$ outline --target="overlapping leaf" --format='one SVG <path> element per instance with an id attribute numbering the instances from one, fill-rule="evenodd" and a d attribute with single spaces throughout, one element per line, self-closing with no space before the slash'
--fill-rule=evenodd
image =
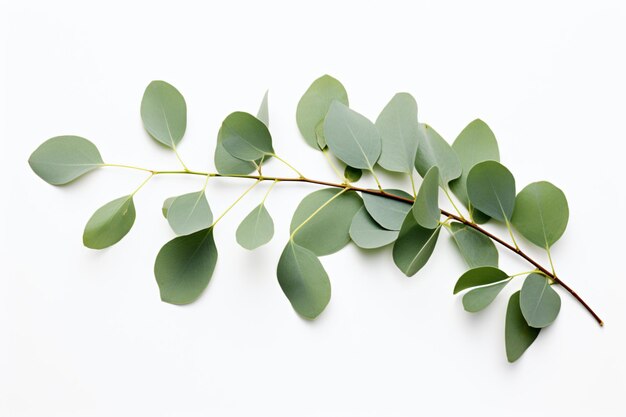
<path id="1" fill-rule="evenodd" d="M 406 202 L 396 200 L 383 196 L 366 193 L 362 193 L 363 202 L 367 211 L 374 220 L 384 228 L 390 230 L 400 230 L 406 216 L 411 211 L 411 205 Z M 413 197 L 401 190 L 393 189 L 385 190 L 386 193 L 410 199 Z"/>
<path id="2" fill-rule="evenodd" d="M 454 151 L 448 143 L 431 127 L 425 124 L 418 124 L 418 133 L 419 143 L 415 160 L 415 166 L 419 174 L 424 177 L 430 168 L 436 166 L 439 170 L 439 178 L 440 184 L 443 188 L 447 188 L 449 182 L 461 176 L 462 171 L 459 159 Z"/>
<path id="3" fill-rule="evenodd" d="M 428 261 L 434 250 L 440 230 L 439 226 L 434 229 L 425 228 L 419 225 L 412 214 L 408 213 L 403 223 L 398 237 L 394 244 L 393 251 L 393 258 L 396 265 L 405 275 L 412 276 L 420 270 Z"/>
<path id="4" fill-rule="evenodd" d="M 495 161 L 486 161 L 478 164 L 473 167 L 470 172 L 467 179 L 467 190 L 470 202 L 474 207 L 495 219 L 505 222 L 509 222 L 512 216 L 515 204 L 515 181 L 513 176 L 507 168 Z"/>
<path id="5" fill-rule="evenodd" d="M 505 342 L 507 358 L 509 362 L 514 362 L 520 358 L 527 349 L 536 339 L 541 329 L 532 327 L 528 325 L 522 313 L 520 306 L 520 291 L 517 291 L 511 296 L 507 307 L 505 329 Z"/>
<path id="6" fill-rule="evenodd" d="M 378 164 L 382 167 L 390 171 L 405 173 L 410 175 L 413 171 L 414 163 L 418 145 L 417 103 L 413 97 L 407 93 L 398 93 L 391 100 L 382 111 L 377 119 L 375 124 L 380 134 L 382 141 L 382 149 Z"/>
<path id="7" fill-rule="evenodd" d="M 349 232 L 350 237 L 356 245 L 364 249 L 372 249 L 382 247 L 393 243 L 397 238 L 399 234 L 399 231 L 385 229 L 376 222 L 368 213 L 364 206 L 354 215 Z"/>
<path id="8" fill-rule="evenodd" d="M 209 227 L 212 224 L 213 216 L 204 191 L 198 191 L 167 199 L 164 203 L 163 207 L 164 213 L 172 230 L 178 235 L 187 235 Z"/>

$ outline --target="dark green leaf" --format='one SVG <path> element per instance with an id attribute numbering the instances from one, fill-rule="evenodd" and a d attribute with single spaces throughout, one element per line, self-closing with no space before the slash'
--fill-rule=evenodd
<path id="1" fill-rule="evenodd" d="M 236 240 L 241 246 L 249 250 L 255 249 L 269 242 L 273 236 L 274 232 L 274 226 L 273 221 L 269 213 L 262 202 L 256 207 L 246 216 L 237 229 L 236 234 Z"/>
<path id="2" fill-rule="evenodd" d="M 141 104 L 141 115 L 144 126 L 150 136 L 162 144 L 171 148 L 175 148 L 183 137 L 186 129 L 187 110 L 185 100 L 179 91 L 173 86 L 163 81 L 152 81 L 145 90 Z"/>
<path id="3" fill-rule="evenodd" d="M 360 114 L 350 109 L 345 105 L 335 100 L 331 105 L 324 122 L 324 136 L 328 146 L 335 156 L 347 164 L 355 168 L 372 170 L 381 153 L 381 138 L 374 124 Z"/>
<path id="4" fill-rule="evenodd" d="M 438 236 L 440 231 L 440 227 L 433 229 L 424 228 L 417 223 L 413 215 L 410 212 L 406 217 L 401 229 L 398 237 L 393 247 L 393 258 L 395 263 L 402 272 L 407 276 L 411 276 L 418 272 L 427 262 L 434 250 Z"/>
<path id="5" fill-rule="evenodd" d="M 508 284 L 509 280 L 487 286 L 476 288 L 469 291 L 462 298 L 464 309 L 469 312 L 477 312 L 485 308 L 494 300 L 504 287 Z"/>
<path id="6" fill-rule="evenodd" d="M 453 292 L 455 294 L 468 288 L 491 284 L 505 280 L 509 278 L 509 275 L 503 271 L 495 267 L 487 266 L 474 268 L 466 272 L 458 279 Z"/>
<path id="7" fill-rule="evenodd" d="M 408 203 L 381 196 L 366 193 L 362 193 L 363 201 L 366 209 L 373 219 L 384 228 L 390 230 L 400 230 L 406 216 L 411 210 L 411 205 Z M 413 197 L 401 190 L 393 189 L 385 190 L 388 194 L 392 194 L 410 199 Z"/>
<path id="8" fill-rule="evenodd" d="M 515 201 L 515 181 L 513 176 L 507 168 L 495 161 L 484 161 L 474 166 L 469 173 L 467 181 L 467 189 L 469 198 L 472 205 L 479 210 L 493 218 L 502 221 L 510 221 L 514 209 Z"/>
<path id="9" fill-rule="evenodd" d="M 354 216 L 350 228 L 349 233 L 351 238 L 357 246 L 366 249 L 372 249 L 382 247 L 394 242 L 397 239 L 399 232 L 385 229 L 383 228 L 369 215 L 363 206 Z"/>
<path id="10" fill-rule="evenodd" d="M 167 219 L 170 226 L 175 233 L 179 235 L 187 235 L 209 227 L 212 224 L 213 216 L 206 198 L 204 191 L 185 194 L 175 197 L 171 202 L 167 210 Z"/>
<path id="11" fill-rule="evenodd" d="M 376 121 L 376 126 L 379 130 L 382 141 L 382 150 L 378 164 L 382 167 L 390 171 L 406 173 L 410 175 L 413 171 L 414 163 L 418 145 L 417 104 L 412 96 L 407 93 L 398 93 L 391 100 L 383 110 Z"/>
<path id="12" fill-rule="evenodd" d="M 523 236 L 536 245 L 545 248 L 552 246 L 563 234 L 567 226 L 569 215 L 568 203 L 564 194 L 560 189 L 548 182 L 543 181 L 530 184 L 517 195 L 512 219 L 512 223 Z"/>
<path id="13" fill-rule="evenodd" d="M 298 314 L 308 319 L 315 319 L 325 308 L 331 298 L 331 288 L 328 276 L 321 263 L 314 253 L 290 240 L 286 246 L 280 258 L 277 269 L 277 275 L 280 286 Z"/>
<path id="14" fill-rule="evenodd" d="M 33 152 L 28 161 L 31 168 L 40 178 L 52 185 L 61 185 L 66 184 L 72 181 L 88 172 L 100 167 L 103 163 L 100 153 L 94 144 L 88 140 L 84 138 L 76 136 L 59 136 L 50 139 L 43 143 Z"/>
<path id="15" fill-rule="evenodd" d="M 425 124 L 418 124 L 418 132 L 419 144 L 416 155 L 415 162 L 415 166 L 419 174 L 424 177 L 430 168 L 436 165 L 439 169 L 439 180 L 442 187 L 447 188 L 449 182 L 459 177 L 462 171 L 459 159 L 454 151 L 448 143 L 431 127 Z"/>
<path id="16" fill-rule="evenodd" d="M 361 178 L 362 174 L 362 170 L 348 166 L 347 165 L 344 171 L 344 177 L 350 182 L 356 182 Z"/>
<path id="17" fill-rule="evenodd" d="M 274 154 L 271 135 L 266 125 L 260 120 L 248 113 L 242 112 L 233 112 L 223 122 L 221 128 L 221 141 L 224 148 L 229 154 L 236 158 L 246 161 L 252 161 Z"/>
<path id="18" fill-rule="evenodd" d="M 345 89 L 339 81 L 328 75 L 324 75 L 313 82 L 301 98 L 297 106 L 296 119 L 298 127 L 302 135 L 308 144 L 315 149 L 324 148 L 318 144 L 318 136 L 316 133 L 317 125 L 322 126 L 331 104 L 335 100 L 340 102 L 347 106 L 348 104 L 348 97 Z"/>
<path id="19" fill-rule="evenodd" d="M 112 201 L 99 208 L 90 218 L 85 227 L 83 237 L 83 242 L 86 247 L 93 249 L 103 249 L 113 245 L 118 242 L 129 232 L 133 225 L 135 220 L 136 214 L 132 195 L 128 195 Z"/>
<path id="20" fill-rule="evenodd" d="M 207 286 L 212 276 L 217 260 L 218 255 L 213 236 L 213 228 L 207 228 L 189 235 L 181 236 L 175 238 L 164 245 L 159 252 L 155 261 L 154 272 L 160 291 L 161 299 L 165 302 L 181 305 L 190 303 L 196 300 Z"/>
<path id="21" fill-rule="evenodd" d="M 505 334 L 505 341 L 507 358 L 510 363 L 514 362 L 521 357 L 528 347 L 532 344 L 539 334 L 541 329 L 530 327 L 527 323 L 522 314 L 520 307 L 520 291 L 517 291 L 511 296 L 509 301 L 506 315 Z"/>
<path id="22" fill-rule="evenodd" d="M 520 306 L 525 319 L 529 326 L 536 328 L 543 328 L 553 323 L 558 315 L 561 305 L 561 300 L 559 296 L 551 287 L 548 280 L 545 276 L 534 273 L 528 276 L 525 280 L 521 290 L 520 301 Z"/>
<path id="23" fill-rule="evenodd" d="M 433 166 L 425 175 L 412 208 L 413 215 L 418 224 L 425 228 L 434 229 L 439 224 L 440 210 L 438 206 L 439 178 L 439 172 L 437 167 Z"/>
<path id="24" fill-rule="evenodd" d="M 451 235 L 455 242 L 462 256 L 469 267 L 474 268 L 481 266 L 487 266 L 498 267 L 498 252 L 492 240 L 486 236 L 470 227 L 454 221 L 450 226 Z"/>

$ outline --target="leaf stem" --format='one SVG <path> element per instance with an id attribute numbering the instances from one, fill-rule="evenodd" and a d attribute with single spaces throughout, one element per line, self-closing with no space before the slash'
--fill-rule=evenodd
<path id="1" fill-rule="evenodd" d="M 410 179 L 413 195 L 414 199 L 415 198 L 417 197 L 417 193 L 414 179 L 413 174 L 412 172 L 408 174 L 408 175 Z"/>
<path id="2" fill-rule="evenodd" d="M 172 148 L 176 156 L 176 157 L 184 169 L 185 171 L 189 171 L 189 170 L 183 161 L 178 152 L 176 147 L 172 142 Z"/>
<path id="3" fill-rule="evenodd" d="M 148 169 L 130 165 L 105 163 L 100 166 L 107 167 L 113 167 L 130 169 L 143 171 L 153 173 L 154 171 Z"/>
<path id="4" fill-rule="evenodd" d="M 280 181 L 276 179 L 275 179 L 268 189 L 261 202 L 261 204 L 264 204 L 271 191 L 275 185 Z"/>
<path id="5" fill-rule="evenodd" d="M 151 173 L 131 194 L 131 196 L 134 196 L 155 174 L 156 173 L 152 172 Z"/>
<path id="6" fill-rule="evenodd" d="M 280 157 L 274 153 L 274 154 L 271 155 L 273 156 L 277 159 L 282 162 L 291 169 L 301 178 L 305 178 L 303 174 L 301 173 L 294 167 L 284 159 Z"/>
<path id="7" fill-rule="evenodd" d="M 340 172 L 332 160 L 330 156 L 327 148 L 325 148 L 321 151 L 327 160 L 332 169 L 338 177 L 339 178 L 345 181 L 347 181 L 343 174 L 340 173 Z"/>
<path id="8" fill-rule="evenodd" d="M 210 228 L 213 228 L 231 209 L 249 192 L 255 187 L 263 180 L 261 176 L 253 185 L 252 185 L 245 190 L 221 215 L 211 224 Z M 207 174 L 207 178 L 209 177 Z"/>
<path id="9" fill-rule="evenodd" d="M 457 207 L 447 189 L 447 187 L 442 187 L 447 198 L 450 202 L 454 209 L 457 213 L 459 217 L 464 218 L 458 207 Z"/>

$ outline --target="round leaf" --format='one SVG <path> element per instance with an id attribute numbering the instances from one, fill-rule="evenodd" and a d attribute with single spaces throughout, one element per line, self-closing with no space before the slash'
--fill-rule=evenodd
<path id="1" fill-rule="evenodd" d="M 204 191 L 199 191 L 178 196 L 173 199 L 167 210 L 167 219 L 173 231 L 178 235 L 187 235 L 209 227 L 212 224 L 213 216 L 206 198 Z"/>
<path id="2" fill-rule="evenodd" d="M 43 143 L 33 152 L 28 161 L 31 168 L 40 178 L 52 185 L 61 185 L 66 184 L 72 181 L 88 172 L 100 167 L 103 163 L 100 153 L 94 144 L 88 140 L 84 138 L 76 136 L 59 136 L 50 139 Z"/>
<path id="3" fill-rule="evenodd" d="M 314 81 L 301 98 L 297 106 L 296 119 L 299 130 L 306 141 L 310 146 L 316 149 L 322 149 L 326 147 L 319 144 L 316 130 L 318 126 L 322 126 L 331 104 L 335 100 L 347 106 L 349 104 L 346 90 L 340 82 L 327 74 Z"/>
<path id="4" fill-rule="evenodd" d="M 492 285 L 476 288 L 469 291 L 463 296 L 462 301 L 465 310 L 469 312 L 477 312 L 487 307 L 497 296 L 508 283 L 509 280 Z"/>
<path id="5" fill-rule="evenodd" d="M 266 125 L 261 121 L 249 113 L 241 112 L 233 112 L 223 122 L 221 128 L 221 134 L 222 144 L 227 152 L 234 157 L 246 161 L 253 161 L 274 153 L 271 135 Z"/>
<path id="6" fill-rule="evenodd" d="M 427 262 L 434 250 L 438 236 L 440 231 L 440 227 L 433 229 L 424 228 L 418 224 L 412 214 L 408 214 L 402 226 L 398 237 L 393 247 L 393 259 L 398 268 L 407 276 L 411 276 L 418 272 Z"/>
<path id="7" fill-rule="evenodd" d="M 422 227 L 433 229 L 439 224 L 440 212 L 438 205 L 439 177 L 439 172 L 437 167 L 433 166 L 425 175 L 412 208 L 412 212 L 415 219 Z"/>
<path id="8" fill-rule="evenodd" d="M 515 205 L 515 181 L 513 176 L 507 168 L 495 161 L 484 161 L 474 166 L 469 173 L 467 181 L 467 189 L 470 202 L 474 207 L 495 219 L 502 221 L 510 221 Z"/>
<path id="9" fill-rule="evenodd" d="M 454 151 L 448 143 L 431 127 L 425 124 L 418 124 L 418 146 L 415 161 L 415 166 L 419 174 L 424 177 L 430 168 L 436 165 L 439 169 L 439 182 L 442 187 L 447 188 L 449 182 L 459 177 L 462 172 L 459 159 Z"/>
<path id="10" fill-rule="evenodd" d="M 544 328 L 554 322 L 560 310 L 561 304 L 561 300 L 559 296 L 552 288 L 547 278 L 543 275 L 532 273 L 525 280 L 521 290 L 520 301 L 520 306 L 525 319 L 529 326 L 536 328 Z"/>
<path id="11" fill-rule="evenodd" d="M 503 271 L 495 267 L 489 266 L 485 266 L 472 269 L 464 273 L 458 280 L 453 291 L 454 295 L 455 294 L 468 288 L 491 284 L 502 281 L 509 278 L 509 275 Z"/>
<path id="12" fill-rule="evenodd" d="M 135 220 L 136 214 L 132 195 L 128 195 L 112 201 L 99 208 L 91 217 L 87 223 L 83 235 L 83 242 L 86 247 L 93 249 L 103 249 L 113 245 L 118 242 L 129 232 L 133 225 Z"/>
<path id="13" fill-rule="evenodd" d="M 374 124 L 360 114 L 350 109 L 345 105 L 335 100 L 331 105 L 324 123 L 324 136 L 328 146 L 335 156 L 347 164 L 355 168 L 372 170 L 381 153 L 381 138 Z"/>
<path id="14" fill-rule="evenodd" d="M 274 232 L 274 226 L 273 221 L 264 204 L 260 204 L 255 208 L 246 216 L 237 229 L 236 234 L 236 239 L 239 244 L 246 249 L 251 250 L 255 249 L 269 242 L 273 236 Z"/>
<path id="15" fill-rule="evenodd" d="M 454 221 L 450 226 L 451 235 L 465 261 L 470 268 L 474 268 L 482 266 L 487 266 L 498 267 L 498 252 L 492 240 L 483 234 L 468 226 Z"/>
<path id="16" fill-rule="evenodd" d="M 218 255 L 213 236 L 213 228 L 208 228 L 189 235 L 181 236 L 175 238 L 164 245 L 159 252 L 155 261 L 154 272 L 160 291 L 162 301 L 179 305 L 191 303 L 199 297 L 209 283 L 215 267 Z"/>
<path id="17" fill-rule="evenodd" d="M 171 148 L 175 148 L 183 137 L 186 129 L 187 110 L 185 101 L 182 95 L 175 87 L 164 81 L 152 81 L 145 90 L 141 104 L 141 115 L 144 126 L 150 136 L 162 144 Z"/>
<path id="18" fill-rule="evenodd" d="M 310 250 L 318 256 L 328 255 L 342 249 L 350 240 L 349 231 L 352 220 L 355 214 L 362 206 L 362 201 L 355 192 L 345 192 L 322 209 L 299 230 L 294 237 L 295 243 Z M 328 188 L 316 191 L 306 196 L 298 206 L 293 216 L 290 227 L 291 233 L 314 213 L 318 209 L 341 190 Z"/>
<path id="19" fill-rule="evenodd" d="M 363 201 L 366 209 L 373 219 L 384 228 L 390 230 L 400 230 L 406 216 L 411 210 L 411 205 L 405 202 L 399 201 L 384 197 L 372 194 L 362 193 Z M 401 190 L 394 189 L 384 190 L 390 194 L 408 198 L 413 198 L 409 194 Z"/>
<path id="20" fill-rule="evenodd" d="M 383 228 L 369 215 L 363 206 L 354 216 L 349 231 L 350 237 L 358 247 L 365 249 L 372 249 L 382 247 L 392 243 L 397 239 L 399 232 L 385 229 Z"/>
<path id="21" fill-rule="evenodd" d="M 414 161 L 418 146 L 417 104 L 414 98 L 408 93 L 398 93 L 391 100 L 382 111 L 377 119 L 375 124 L 379 131 L 382 141 L 382 149 L 378 164 L 386 170 L 410 174 L 413 172 Z"/>
<path id="22" fill-rule="evenodd" d="M 505 329 L 505 342 L 507 358 L 509 362 L 515 362 L 526 350 L 534 341 L 538 335 L 541 329 L 530 327 L 527 323 L 522 314 L 520 307 L 520 291 L 517 291 L 511 296 L 507 307 Z"/>
<path id="23" fill-rule="evenodd" d="M 347 165 L 344 171 L 344 177 L 350 182 L 356 182 L 361 178 L 362 174 L 362 170 L 348 166 Z"/>
<path id="24" fill-rule="evenodd" d="M 290 240 L 286 246 L 280 258 L 277 269 L 277 275 L 280 286 L 298 314 L 308 319 L 315 319 L 324 309 L 331 298 L 331 288 L 328 276 L 321 263 L 314 253 Z"/>
<path id="25" fill-rule="evenodd" d="M 543 181 L 529 184 L 517 195 L 512 219 L 512 223 L 523 236 L 536 245 L 545 248 L 551 247 L 563 234 L 567 226 L 569 215 L 568 203 L 564 194 L 560 189 L 548 182 Z"/>

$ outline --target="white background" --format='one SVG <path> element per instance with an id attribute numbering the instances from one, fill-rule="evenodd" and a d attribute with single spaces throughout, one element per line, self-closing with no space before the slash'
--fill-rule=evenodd
<path id="1" fill-rule="evenodd" d="M 0 415 L 5 416 L 472 416 L 626 416 L 626 316 L 623 237 L 625 204 L 623 176 L 626 104 L 626 8 L 622 2 L 521 2 L 518 6 L 497 2 L 317 2 L 238 1 L 218 2 L 95 2 L 56 0 L 3 2 L 2 12 L 2 207 L 0 295 Z M 451 142 L 466 124 L 478 116 L 489 123 L 499 140 L 503 162 L 515 173 L 519 189 L 531 181 L 548 179 L 564 190 L 570 202 L 570 225 L 554 252 L 557 270 L 607 321 L 603 329 L 564 291 L 561 316 L 514 366 L 506 363 L 503 336 L 506 301 L 516 282 L 484 313 L 466 314 L 451 288 L 464 267 L 448 236 L 443 233 L 432 261 L 413 278 L 406 278 L 394 267 L 389 250 L 366 252 L 352 246 L 322 260 L 334 285 L 331 303 L 317 322 L 304 322 L 293 311 L 277 284 L 274 267 L 288 235 L 289 217 L 301 198 L 316 187 L 293 184 L 278 185 L 267 202 L 277 227 L 273 242 L 253 253 L 238 247 L 233 236 L 237 224 L 262 196 L 268 184 L 259 187 L 220 223 L 216 231 L 220 260 L 205 294 L 194 305 L 179 307 L 161 303 L 152 271 L 155 254 L 173 236 L 159 210 L 165 197 L 199 189 L 202 178 L 157 177 L 136 196 L 137 220 L 131 233 L 118 245 L 96 253 L 81 246 L 82 227 L 97 207 L 132 190 L 144 179 L 143 173 L 103 168 L 68 187 L 53 188 L 34 175 L 25 161 L 43 140 L 61 134 L 78 134 L 95 141 L 106 161 L 164 169 L 179 167 L 173 155 L 150 139 L 142 129 L 138 108 L 144 88 L 152 79 L 167 79 L 184 93 L 189 109 L 187 134 L 179 149 L 190 168 L 211 170 L 216 133 L 222 119 L 234 109 L 255 112 L 266 88 L 270 89 L 270 118 L 276 151 L 313 178 L 335 179 L 322 156 L 306 146 L 297 130 L 294 117 L 297 101 L 312 80 L 325 73 L 338 77 L 348 90 L 352 107 L 373 119 L 396 91 L 410 91 L 419 102 L 419 116 Z M 239 180 L 211 181 L 207 193 L 217 215 L 249 184 Z M 511 273 L 526 270 L 529 266 L 503 252 L 501 265 Z M 265 171 L 289 175 L 289 171 L 273 160 Z"/>

